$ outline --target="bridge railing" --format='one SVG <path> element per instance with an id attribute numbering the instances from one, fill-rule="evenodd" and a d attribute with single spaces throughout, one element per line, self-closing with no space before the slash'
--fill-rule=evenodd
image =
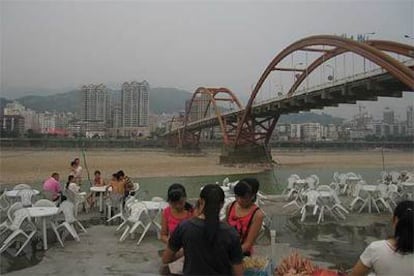
<path id="1" fill-rule="evenodd" d="M 323 89 L 341 85 L 345 84 L 349 82 L 360 80 L 367 78 L 376 76 L 381 74 L 386 73 L 386 70 L 382 68 L 377 68 L 372 70 L 363 72 L 357 73 L 353 75 L 345 77 L 339 79 L 335 79 L 329 82 L 312 86 L 307 88 L 305 87 L 297 91 L 294 95 L 301 95 L 309 93 Z M 275 99 L 282 99 L 286 98 L 286 94 L 274 97 L 261 101 L 255 102 L 253 106 L 257 106 L 275 101 Z M 401 62 L 409 67 L 414 66 L 414 59 L 407 60 Z"/>

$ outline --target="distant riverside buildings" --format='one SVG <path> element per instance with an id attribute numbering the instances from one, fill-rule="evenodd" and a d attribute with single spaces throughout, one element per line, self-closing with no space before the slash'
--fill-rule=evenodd
<path id="1" fill-rule="evenodd" d="M 143 127 L 148 125 L 149 101 L 149 86 L 148 82 L 144 81 L 140 83 L 135 81 L 130 82 L 132 83 L 125 82 L 123 83 L 121 93 L 121 106 L 122 126 L 125 128 Z"/>
<path id="2" fill-rule="evenodd" d="M 123 83 L 120 92 L 115 93 L 111 92 L 103 85 L 84 85 L 80 92 L 79 114 L 73 114 L 69 112 L 37 112 L 29 109 L 17 102 L 8 103 L 0 113 L 0 137 L 15 137 L 19 136 L 40 137 L 32 134 L 40 134 L 56 136 L 82 136 L 91 138 L 100 137 L 145 137 L 155 133 L 160 134 L 167 130 L 181 126 L 185 120 L 185 112 L 173 114 L 149 114 L 149 85 L 146 81 L 140 82 L 133 81 Z M 348 140 L 391 140 L 412 141 L 414 134 L 414 107 L 409 105 L 405 112 L 404 120 L 400 120 L 391 108 L 384 109 L 382 117 L 376 120 L 361 107 L 359 113 L 354 116 L 352 120 L 346 121 L 336 124 L 325 124 L 313 122 L 295 123 L 278 123 L 272 135 L 272 141 L 310 142 Z M 214 115 L 212 107 L 210 113 L 205 113 L 209 100 L 208 95 L 199 95 L 193 103 L 192 111 L 189 115 L 191 121 L 197 120 Z M 216 126 L 202 131 L 200 137 L 202 141 L 215 140 L 219 141 L 222 137 L 221 129 Z M 189 100 L 186 105 L 186 111 L 189 106 Z"/>
<path id="3" fill-rule="evenodd" d="M 121 137 L 126 137 L 145 136 L 149 135 L 148 129 L 149 117 L 149 85 L 147 81 L 139 82 L 133 81 L 123 83 L 121 89 L 120 96 L 114 93 L 110 93 L 106 87 L 102 84 L 96 85 L 92 84 L 82 86 L 80 100 L 80 122 L 72 124 L 73 131 L 77 131 L 79 135 L 90 137 L 112 136 Z"/>
<path id="4" fill-rule="evenodd" d="M 106 123 L 110 122 L 110 96 L 104 84 L 97 85 L 91 84 L 82 86 L 80 93 L 80 108 L 79 112 L 81 121 L 100 121 Z"/>

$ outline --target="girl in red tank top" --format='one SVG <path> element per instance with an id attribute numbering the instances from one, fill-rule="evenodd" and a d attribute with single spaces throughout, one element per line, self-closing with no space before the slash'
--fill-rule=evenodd
<path id="1" fill-rule="evenodd" d="M 193 209 L 192 205 L 186 202 L 186 192 L 184 187 L 180 184 L 172 184 L 168 190 L 167 196 L 167 200 L 169 204 L 162 212 L 161 225 L 161 241 L 167 243 L 170 235 L 175 229 L 178 225 L 181 222 L 192 217 L 193 215 Z"/>
<path id="2" fill-rule="evenodd" d="M 249 179 L 242 179 L 234 188 L 236 199 L 228 208 L 226 213 L 227 215 L 226 221 L 236 229 L 239 234 L 243 252 L 245 256 L 251 256 L 253 249 L 253 245 L 262 226 L 264 214 L 254 202 L 256 199 L 256 195 L 259 185 L 256 179 Z M 245 180 L 255 181 L 257 185 L 251 185 Z"/>

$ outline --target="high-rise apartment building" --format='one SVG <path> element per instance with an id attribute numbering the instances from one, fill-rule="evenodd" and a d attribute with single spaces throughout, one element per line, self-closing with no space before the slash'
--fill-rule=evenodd
<path id="1" fill-rule="evenodd" d="M 407 127 L 410 128 L 414 128 L 414 107 L 412 106 L 408 106 L 407 108 L 406 117 Z"/>
<path id="2" fill-rule="evenodd" d="M 394 124 L 394 111 L 388 107 L 386 107 L 383 113 L 383 122 L 387 124 Z"/>
<path id="3" fill-rule="evenodd" d="M 149 100 L 149 85 L 147 81 L 140 82 L 132 81 L 131 83 L 125 82 L 123 83 L 121 93 L 121 108 L 122 128 L 132 128 L 148 126 Z"/>
<path id="4" fill-rule="evenodd" d="M 91 84 L 82 86 L 81 91 L 80 114 L 80 121 L 100 121 L 106 124 L 110 122 L 110 97 L 106 87 L 102 84 L 97 85 Z"/>

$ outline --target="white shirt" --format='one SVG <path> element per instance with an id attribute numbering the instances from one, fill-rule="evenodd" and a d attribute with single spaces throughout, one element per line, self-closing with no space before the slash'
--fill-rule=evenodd
<path id="1" fill-rule="evenodd" d="M 80 187 L 76 184 L 77 183 L 71 182 L 68 187 L 68 189 L 74 192 L 74 193 L 78 193 L 80 191 Z"/>
<path id="2" fill-rule="evenodd" d="M 78 166 L 75 170 L 74 176 L 78 178 L 81 177 L 82 173 L 82 167 L 80 166 Z"/>
<path id="3" fill-rule="evenodd" d="M 393 247 L 385 240 L 379 240 L 371 243 L 363 252 L 360 257 L 361 262 L 366 266 L 373 269 L 377 276 L 384 275 L 393 275 L 397 276 L 414 275 L 414 254 L 403 255 L 394 251 Z"/>

